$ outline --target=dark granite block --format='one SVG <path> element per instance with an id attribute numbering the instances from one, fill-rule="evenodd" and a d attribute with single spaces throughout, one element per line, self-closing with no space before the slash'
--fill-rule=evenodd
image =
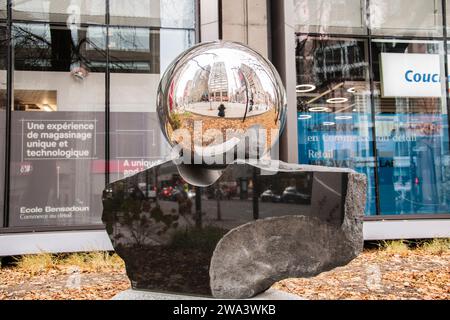
<path id="1" fill-rule="evenodd" d="M 307 166 L 289 165 L 277 162 L 278 168 L 272 165 L 242 163 L 229 165 L 224 171 L 220 179 L 208 187 L 201 188 L 188 184 L 181 178 L 177 166 L 168 161 L 128 178 L 110 184 L 104 191 L 103 200 L 104 207 L 103 220 L 116 252 L 125 260 L 128 275 L 134 288 L 166 292 L 202 295 L 229 298 L 244 298 L 253 296 L 268 288 L 274 282 L 287 277 L 311 276 L 347 263 L 359 254 L 362 248 L 362 218 L 365 201 L 365 177 L 350 170 Z"/>

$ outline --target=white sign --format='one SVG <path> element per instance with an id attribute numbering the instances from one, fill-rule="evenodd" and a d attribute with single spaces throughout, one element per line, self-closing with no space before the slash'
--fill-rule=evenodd
<path id="1" fill-rule="evenodd" d="M 381 53 L 381 83 L 382 97 L 441 97 L 445 94 L 444 83 L 442 80 L 445 76 L 441 72 L 440 54 L 414 54 L 392 53 Z"/>

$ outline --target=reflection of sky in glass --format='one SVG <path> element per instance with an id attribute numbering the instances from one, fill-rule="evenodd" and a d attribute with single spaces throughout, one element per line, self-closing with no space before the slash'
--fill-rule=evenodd
<path id="1" fill-rule="evenodd" d="M 93 49 L 96 47 L 101 49 L 104 50 L 106 49 L 106 29 L 105 27 L 93 26 L 89 26 L 87 29 L 87 38 L 89 41 L 87 47 L 89 49 Z"/>
<path id="2" fill-rule="evenodd" d="M 141 51 L 145 52 L 150 50 L 150 30 L 147 28 L 110 28 L 110 50 L 131 51 Z"/>
<path id="3" fill-rule="evenodd" d="M 166 0 L 159 3 L 160 7 L 161 23 L 162 27 L 195 28 L 195 1 L 189 0 Z M 139 0 L 140 3 L 143 0 Z"/>
<path id="4" fill-rule="evenodd" d="M 150 49 L 150 29 L 146 28 L 128 27 L 110 27 L 109 32 L 110 40 L 109 38 L 110 47 L 109 45 L 110 50 L 142 52 L 148 52 Z M 106 47 L 106 28 L 102 26 L 89 26 L 87 29 L 87 37 L 89 40 L 89 49 L 93 49 L 95 47 L 105 49 Z"/>
<path id="5" fill-rule="evenodd" d="M 55 13 L 66 14 L 70 6 L 76 6 L 80 11 L 81 15 L 105 15 L 105 4 L 104 0 L 51 0 L 53 1 L 45 0 L 36 0 L 30 1 L 16 0 L 12 0 L 14 11 L 28 12 L 35 13 Z"/>

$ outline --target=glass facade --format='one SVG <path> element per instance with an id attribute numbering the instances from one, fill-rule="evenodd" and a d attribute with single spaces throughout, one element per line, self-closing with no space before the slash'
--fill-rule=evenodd
<path id="1" fill-rule="evenodd" d="M 0 159 L 0 191 L 0 204 L 4 211 L 0 218 L 0 227 L 21 228 L 49 227 L 54 228 L 100 226 L 102 209 L 101 198 L 105 183 L 117 180 L 146 168 L 156 159 L 165 154 L 165 148 L 156 119 L 156 91 L 161 74 L 173 58 L 196 41 L 195 0 L 25 0 L 0 1 L 0 107 L 1 153 L 7 156 Z"/>
<path id="2" fill-rule="evenodd" d="M 156 115 L 156 93 L 161 73 L 176 56 L 197 41 L 197 0 L 0 0 L 0 154 L 0 209 L 0 230 L 101 228 L 101 195 L 106 183 L 116 181 L 147 168 L 169 151 L 161 135 Z M 448 28 L 450 17 L 449 0 L 289 0 L 294 2 L 294 22 L 296 45 L 298 156 L 300 163 L 354 168 L 368 177 L 366 215 L 376 217 L 450 216 L 449 66 Z"/>
<path id="3" fill-rule="evenodd" d="M 448 42 L 446 26 L 450 18 L 447 3 L 440 0 L 420 1 L 401 0 L 397 1 L 381 0 L 294 0 L 295 8 L 297 92 L 299 163 L 351 167 L 368 176 L 366 215 L 372 216 L 427 215 L 450 215 L 450 167 L 448 103 L 449 99 L 448 82 L 449 69 Z"/>

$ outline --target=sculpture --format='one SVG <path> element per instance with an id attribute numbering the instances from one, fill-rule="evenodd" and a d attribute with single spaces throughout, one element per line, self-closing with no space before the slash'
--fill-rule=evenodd
<path id="1" fill-rule="evenodd" d="M 241 44 L 217 41 L 197 45 L 180 55 L 168 68 L 161 80 L 158 92 L 158 112 L 162 132 L 174 150 L 171 157 L 136 175 L 110 184 L 103 194 L 104 213 L 102 218 L 115 250 L 125 260 L 128 275 L 134 288 L 228 298 L 249 298 L 269 288 L 274 282 L 289 277 L 313 276 L 319 273 L 347 263 L 357 256 L 362 249 L 362 216 L 365 204 L 366 181 L 364 176 L 347 169 L 330 168 L 287 164 L 276 160 L 277 140 L 284 125 L 286 103 L 283 85 L 274 67 L 259 54 Z"/>

